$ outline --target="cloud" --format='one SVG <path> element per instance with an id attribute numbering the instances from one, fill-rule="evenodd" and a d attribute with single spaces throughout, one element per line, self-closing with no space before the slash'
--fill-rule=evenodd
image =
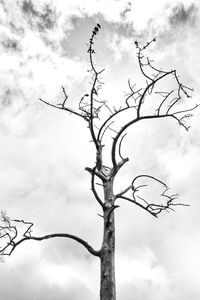
<path id="1" fill-rule="evenodd" d="M 15 264 L 15 268 L 11 268 L 2 266 L 3 272 L 4 281 L 0 283 L 1 293 L 2 299 L 17 299 L 15 300 L 28 299 L 33 300 L 41 296 L 43 299 L 52 300 L 57 299 L 61 300 L 65 298 L 72 300 L 79 299 L 89 299 L 94 299 L 94 293 L 88 289 L 87 285 L 83 283 L 81 279 L 73 276 L 73 282 L 70 273 L 68 277 L 67 276 L 69 269 L 72 275 L 73 270 L 66 266 L 59 268 L 45 266 L 42 270 L 40 266 L 44 266 L 38 261 L 40 260 L 41 263 L 41 257 L 38 257 L 38 260 L 33 259 L 34 253 L 31 253 L 32 257 L 27 255 L 24 256 L 24 261 L 21 261 L 20 264 Z M 60 276 L 63 276 L 63 281 L 64 285 L 61 285 L 62 281 Z"/>
<path id="2" fill-rule="evenodd" d="M 126 19 L 127 13 L 128 15 L 130 11 L 131 13 L 132 7 L 132 3 L 129 1 L 126 6 L 123 12 L 121 12 L 121 14 L 122 18 Z"/>
<path id="3" fill-rule="evenodd" d="M 197 7 L 193 4 L 192 4 L 187 8 L 186 9 L 182 3 L 180 3 L 172 9 L 171 17 L 170 15 L 169 18 L 169 23 L 173 26 L 178 26 L 186 24 L 188 24 L 191 26 L 195 26 L 196 16 L 197 11 Z"/>
<path id="4" fill-rule="evenodd" d="M 162 261 L 160 258 L 158 259 L 152 249 L 144 248 L 141 247 L 137 249 L 135 248 L 132 249 L 132 253 L 126 256 L 121 255 L 119 259 L 118 258 L 116 262 L 117 268 L 117 282 L 119 283 L 118 288 L 118 295 L 127 299 L 133 299 L 134 296 L 137 299 L 156 299 L 156 300 L 161 298 L 165 300 L 170 299 L 187 299 L 191 293 L 195 296 L 198 290 L 197 285 L 193 291 L 181 288 L 182 284 L 188 280 L 190 280 L 188 275 L 188 270 L 182 264 L 180 267 L 180 272 L 175 271 L 168 266 L 162 265 Z M 198 299 L 196 296 L 194 299 Z M 191 278 L 191 283 L 193 280 Z M 173 253 L 170 254 L 173 256 Z"/>
<path id="5" fill-rule="evenodd" d="M 15 51 L 20 51 L 19 42 L 16 40 L 11 39 L 7 38 L 6 38 L 2 40 L 2 45 L 5 49 L 7 52 L 8 50 Z"/>
<path id="6" fill-rule="evenodd" d="M 55 26 L 57 18 L 56 11 L 56 10 L 51 8 L 49 4 L 45 4 L 41 11 L 36 9 L 32 1 L 30 0 L 28 1 L 23 1 L 22 7 L 22 11 L 27 18 L 27 19 L 31 26 L 33 26 L 35 25 L 38 30 L 41 31 L 53 29 L 54 25 Z"/>
<path id="7" fill-rule="evenodd" d="M 144 31 L 151 36 L 157 36 L 159 44 L 162 48 L 167 47 L 170 52 L 174 49 L 174 45 L 178 46 L 178 41 L 180 44 L 184 41 L 188 40 L 189 35 L 190 35 L 189 31 L 193 30 L 199 22 L 198 11 L 198 4 L 192 3 L 168 3 L 159 11 L 158 15 L 154 18 L 149 19 L 148 24 L 148 28 Z"/>

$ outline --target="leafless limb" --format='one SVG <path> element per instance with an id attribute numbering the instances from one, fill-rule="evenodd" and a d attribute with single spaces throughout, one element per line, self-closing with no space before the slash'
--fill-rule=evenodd
<path id="1" fill-rule="evenodd" d="M 66 233 L 55 233 L 42 236 L 32 236 L 31 231 L 31 229 L 33 225 L 33 223 L 24 221 L 25 220 L 15 220 L 17 219 L 11 220 L 6 218 L 5 220 L 5 215 L 2 211 L 1 215 L 4 225 L 0 226 L 0 240 L 2 245 L 0 248 L 0 255 L 4 256 L 8 255 L 9 257 L 18 245 L 19 246 L 22 242 L 30 240 L 41 241 L 53 238 L 59 237 L 72 239 L 73 240 L 84 246 L 92 255 L 96 256 L 100 256 L 100 251 L 97 251 L 90 245 L 84 240 L 75 235 L 73 235 Z M 11 225 L 12 222 L 28 225 L 28 228 L 24 231 L 23 235 L 19 237 L 18 231 L 16 225 Z"/>
<path id="2" fill-rule="evenodd" d="M 104 203 L 103 202 L 99 196 L 95 188 L 95 175 L 96 167 L 92 170 L 91 179 L 91 188 L 94 195 L 97 201 L 101 206 L 102 208 L 104 207 Z"/>
<path id="3" fill-rule="evenodd" d="M 88 121 L 87 116 L 88 115 L 82 114 L 70 108 L 65 106 L 66 102 L 68 98 L 68 96 L 66 94 L 64 87 L 62 87 L 64 95 L 65 95 L 65 97 L 62 103 L 60 103 L 56 105 L 55 105 L 40 98 L 38 99 L 42 102 L 49 106 L 54 107 L 54 108 L 63 110 L 73 114 L 84 119 L 84 120 Z"/>
<path id="4" fill-rule="evenodd" d="M 121 138 L 120 142 L 119 143 L 119 155 L 122 160 L 123 160 L 123 158 L 121 152 L 121 148 L 122 142 L 126 135 L 125 133 Z"/>
<path id="5" fill-rule="evenodd" d="M 146 175 L 139 175 L 134 178 L 131 185 L 115 196 L 115 199 L 122 199 L 131 202 L 145 210 L 155 217 L 158 217 L 159 214 L 164 211 L 169 212 L 169 209 L 170 210 L 174 211 L 174 207 L 177 206 L 188 206 L 190 205 L 175 202 L 178 198 L 178 194 L 170 195 L 166 194 L 169 189 L 166 185 L 165 183 L 153 176 L 148 175 L 144 174 Z M 165 203 L 156 204 L 154 203 L 150 203 L 145 199 L 139 195 L 137 194 L 140 190 L 141 187 L 146 187 L 147 185 L 148 184 L 143 184 L 136 187 L 135 186 L 135 182 L 141 178 L 146 178 L 151 179 L 157 182 L 163 186 L 165 190 L 161 193 L 161 197 L 166 199 Z M 124 195 L 131 189 L 132 191 L 132 197 Z"/>
<path id="6" fill-rule="evenodd" d="M 164 103 L 170 96 L 174 91 L 175 90 L 170 90 L 172 91 L 168 92 L 164 95 L 164 99 L 163 100 L 158 107 L 157 111 L 157 115 L 160 115 L 160 111 L 162 106 Z M 159 92 L 155 92 L 155 94 L 157 93 Z M 160 95 L 163 96 L 163 94 Z"/>
<path id="7" fill-rule="evenodd" d="M 187 109 L 183 110 L 181 109 L 174 112 L 172 111 L 174 107 L 181 103 L 183 96 L 187 98 L 191 97 L 189 93 L 194 90 L 181 83 L 177 74 L 176 70 L 164 71 L 153 66 L 152 62 L 149 58 L 145 58 L 144 51 L 156 39 L 154 39 L 148 43 L 144 46 L 140 47 L 137 41 L 135 43 L 138 50 L 137 56 L 139 64 L 140 69 L 143 75 L 146 79 L 146 86 L 145 88 L 134 91 L 134 86 L 131 85 L 129 79 L 128 83 L 130 91 L 125 101 L 126 106 L 116 113 L 109 117 L 109 121 L 113 118 L 118 114 L 128 109 L 134 108 L 136 111 L 136 117 L 131 120 L 123 125 L 116 135 L 113 140 L 112 149 L 112 154 L 111 152 L 113 166 L 116 167 L 117 165 L 116 153 L 118 141 L 121 146 L 121 138 L 124 134 L 125 131 L 135 123 L 142 120 L 161 118 L 172 118 L 178 121 L 178 124 L 187 130 L 190 129 L 189 128 L 185 121 L 191 116 L 190 112 L 197 108 L 199 104 Z M 154 95 L 159 95 L 162 99 L 157 108 L 155 113 L 153 112 L 142 116 L 142 108 L 148 95 L 152 94 L 154 90 L 156 85 L 161 82 L 166 78 L 168 78 L 174 81 L 178 88 L 169 91 L 163 92 L 154 91 Z M 135 105 L 130 105 L 128 101 L 136 92 L 137 96 L 135 99 Z M 152 75 L 148 75 L 152 69 L 153 73 Z M 101 132 L 104 129 L 100 128 Z M 149 71 L 147 74 L 147 68 Z M 167 108 L 164 107 L 167 105 Z M 103 125 L 105 126 L 106 122 Z"/>
<path id="8" fill-rule="evenodd" d="M 115 199 L 119 198 L 125 194 L 131 189 L 132 189 L 132 185 L 129 185 L 128 187 L 123 190 L 119 193 L 115 195 Z"/>
<path id="9" fill-rule="evenodd" d="M 102 143 L 102 140 L 104 136 L 104 135 L 108 129 L 109 129 L 115 132 L 116 134 L 117 132 L 117 131 L 109 127 L 115 122 L 113 121 L 111 122 L 106 126 L 105 127 L 102 133 L 101 138 L 99 135 L 99 139 Z"/>
<path id="10" fill-rule="evenodd" d="M 136 102 L 138 97 L 141 96 L 140 91 L 143 89 L 141 88 L 137 89 L 139 90 L 134 90 L 134 89 L 136 85 L 135 83 L 132 87 L 130 80 L 129 78 L 128 83 L 128 84 L 130 91 L 126 96 L 125 101 L 125 102 L 128 108 L 133 107 L 133 105 L 130 105 L 128 101 L 132 98 Z"/>

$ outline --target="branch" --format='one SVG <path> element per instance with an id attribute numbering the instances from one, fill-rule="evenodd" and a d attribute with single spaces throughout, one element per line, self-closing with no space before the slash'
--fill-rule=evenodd
<path id="1" fill-rule="evenodd" d="M 150 42 L 146 42 L 148 43 L 142 47 L 140 46 L 139 45 L 138 41 L 135 41 L 135 45 L 138 50 L 138 54 L 137 54 L 139 65 L 141 71 L 144 76 L 145 77 L 151 81 L 153 81 L 152 77 L 148 76 L 146 72 L 144 71 L 144 67 L 149 65 L 149 61 L 148 58 L 145 64 L 143 61 L 144 57 L 142 53 L 151 43 L 156 42 L 156 40 L 154 37 Z"/>
<path id="2" fill-rule="evenodd" d="M 198 107 L 200 106 L 200 104 L 197 104 L 193 107 L 185 110 L 181 110 L 173 113 L 173 115 L 177 114 L 184 113 L 192 111 Z"/>
<path id="3" fill-rule="evenodd" d="M 148 212 L 152 215 L 157 218 L 159 214 L 163 211 L 169 212 L 169 210 L 175 211 L 174 210 L 174 206 L 189 206 L 189 205 L 181 203 L 177 203 L 173 201 L 177 200 L 178 196 L 177 194 L 173 195 L 168 195 L 167 192 L 170 189 L 166 186 L 167 185 L 158 179 L 152 176 L 148 175 L 144 174 L 146 175 L 140 175 L 135 177 L 132 182 L 131 186 L 130 186 L 126 189 L 120 193 L 116 195 L 116 199 L 120 198 L 135 204 Z M 157 182 L 164 186 L 164 190 L 160 196 L 166 199 L 166 203 L 164 204 L 160 203 L 160 204 L 153 203 L 149 203 L 147 200 L 140 196 L 135 193 L 139 192 L 140 188 L 148 185 L 144 184 L 136 187 L 135 186 L 134 187 L 135 181 L 140 178 L 147 178 L 152 179 Z M 132 198 L 123 195 L 131 189 L 133 190 Z"/>
<path id="4" fill-rule="evenodd" d="M 40 98 L 39 99 L 39 100 L 49 106 L 53 107 L 57 109 L 65 110 L 66 111 L 82 118 L 87 121 L 88 121 L 87 117 L 86 116 L 79 113 L 73 110 L 72 109 L 65 106 L 66 99 L 64 99 L 63 103 L 56 105 L 50 103 Z"/>
<path id="5" fill-rule="evenodd" d="M 111 153 L 113 166 L 115 166 L 117 165 L 116 156 L 116 149 L 117 143 L 119 139 L 125 130 L 129 128 L 130 126 L 139 121 L 143 120 L 152 119 L 156 119 L 168 117 L 172 117 L 172 115 L 149 115 L 145 116 L 141 116 L 138 118 L 136 118 L 125 124 L 118 133 L 113 140 L 112 148 Z"/>
<path id="6" fill-rule="evenodd" d="M 120 110 L 115 110 L 114 113 L 111 114 L 104 122 L 101 126 L 98 133 L 97 140 L 102 140 L 102 139 L 104 132 L 107 128 L 108 127 L 109 127 L 109 123 L 108 125 L 106 124 L 112 120 L 110 119 L 112 119 L 118 115 L 119 114 L 129 109 L 134 108 L 136 107 L 134 106 L 127 106 L 123 108 L 118 109 Z M 113 124 L 113 120 L 112 122 L 110 124 Z"/>
<path id="7" fill-rule="evenodd" d="M 135 101 L 135 103 L 139 95 L 140 96 L 141 96 L 140 91 L 144 88 L 139 88 L 139 89 L 135 91 L 134 88 L 136 84 L 135 84 L 132 86 L 129 78 L 128 83 L 128 84 L 130 91 L 131 92 L 127 94 L 125 99 L 125 102 L 128 108 L 129 107 L 130 109 L 130 105 L 129 102 L 128 102 L 130 98 L 133 98 Z M 135 99 L 135 95 L 137 95 L 136 97 Z"/>
<path id="8" fill-rule="evenodd" d="M 144 102 L 145 97 L 149 91 L 150 89 L 154 88 L 156 83 L 161 80 L 165 77 L 169 75 L 174 73 L 175 71 L 173 70 L 168 72 L 167 72 L 160 76 L 154 80 L 150 81 L 152 82 L 146 85 L 148 86 L 144 89 L 144 91 L 141 96 L 139 102 L 137 109 L 137 118 L 140 118 L 140 115 L 141 107 Z"/>
<path id="9" fill-rule="evenodd" d="M 91 71 L 93 74 L 93 80 L 92 87 L 90 91 L 90 107 L 89 126 L 92 139 L 98 151 L 98 140 L 95 133 L 94 128 L 94 118 L 98 118 L 99 112 L 101 108 L 101 106 L 97 108 L 94 105 L 94 95 L 98 95 L 97 90 L 96 84 L 100 82 L 98 78 L 98 77 L 104 70 L 104 69 L 97 71 L 94 65 L 93 58 L 93 54 L 95 54 L 95 52 L 93 48 L 94 43 L 94 39 L 97 34 L 98 34 L 99 30 L 101 27 L 98 23 L 93 30 L 92 35 L 90 39 L 88 51 L 89 55 L 89 59 L 91 67 Z M 102 106 L 103 105 L 106 103 L 102 102 Z"/>
<path id="10" fill-rule="evenodd" d="M 125 194 L 131 189 L 132 189 L 132 185 L 129 186 L 119 193 L 115 195 L 115 199 L 119 198 Z"/>
<path id="11" fill-rule="evenodd" d="M 96 165 L 93 169 L 89 168 L 85 168 L 85 170 L 87 170 L 91 175 L 91 189 L 97 201 L 101 206 L 103 208 L 104 208 L 104 204 L 100 197 L 99 196 L 96 190 L 95 185 L 95 175 L 98 176 L 103 182 L 105 179 L 105 177 L 104 177 L 96 171 L 97 166 L 96 168 Z"/>
<path id="12" fill-rule="evenodd" d="M 112 160 L 113 166 L 116 166 L 117 165 L 116 156 L 116 148 L 118 141 L 123 133 L 124 133 L 126 129 L 127 129 L 135 123 L 142 120 L 153 119 L 167 118 L 169 117 L 174 119 L 178 121 L 178 124 L 185 128 L 184 129 L 188 130 L 189 128 L 184 122 L 185 119 L 187 119 L 193 115 L 189 114 L 186 114 L 180 118 L 175 115 L 187 112 L 189 112 L 195 109 L 200 106 L 200 104 L 196 104 L 194 108 L 193 106 L 192 108 L 180 111 L 176 111 L 175 113 L 158 115 L 159 114 L 154 115 L 150 115 L 140 116 L 128 122 L 122 127 L 113 140 L 112 148 L 111 153 Z"/>
<path id="13" fill-rule="evenodd" d="M 120 198 L 135 204 L 143 209 L 147 210 L 146 207 L 145 207 L 141 204 L 135 200 L 128 197 L 122 196 L 118 197 Z M 157 217 L 152 211 L 148 210 L 149 213 L 155 217 Z"/>
<path id="14" fill-rule="evenodd" d="M 111 177 L 114 177 L 122 167 L 125 163 L 129 161 L 129 158 L 123 158 L 119 163 L 114 166 L 111 173 Z"/>
<path id="15" fill-rule="evenodd" d="M 121 148 L 122 142 L 126 135 L 125 133 L 121 138 L 120 142 L 119 143 L 119 155 L 122 160 L 124 159 L 122 156 L 121 152 Z"/>
<path id="16" fill-rule="evenodd" d="M 133 187 L 136 180 L 140 178 L 144 178 L 143 177 L 152 179 L 156 181 L 166 187 L 166 184 L 160 180 L 155 177 L 150 175 L 142 174 L 143 175 L 139 175 L 134 178 L 132 182 L 132 187 Z"/>
<path id="17" fill-rule="evenodd" d="M 12 228 L 16 228 L 15 229 L 17 233 L 17 229 L 16 226 L 1 226 L 1 230 L 7 231 L 7 235 L 6 236 L 1 234 L 0 239 L 1 240 L 2 240 L 8 237 L 10 241 L 6 243 L 6 245 L 1 246 L 0 249 L 0 254 L 3 255 L 11 255 L 15 248 L 21 244 L 22 242 L 30 240 L 41 241 L 57 237 L 62 237 L 71 239 L 77 242 L 85 247 L 92 255 L 100 257 L 100 251 L 96 251 L 93 247 L 84 240 L 79 237 L 78 236 L 66 233 L 57 233 L 45 235 L 40 237 L 32 236 L 31 233 L 30 229 L 33 225 L 33 223 L 27 222 L 23 220 L 12 220 L 12 221 L 25 224 L 29 224 L 29 225 L 28 229 L 24 232 L 23 236 L 24 237 L 17 241 L 14 241 L 15 238 L 16 240 L 17 234 L 13 239 L 12 234 Z M 10 252 L 6 252 L 7 249 L 8 251 L 8 248 L 11 248 Z"/>
<path id="18" fill-rule="evenodd" d="M 160 115 L 160 111 L 162 106 L 164 103 L 170 96 L 174 91 L 175 90 L 171 90 L 171 91 L 166 93 L 166 95 L 165 95 L 163 100 L 160 104 L 157 110 L 157 114 Z M 157 93 L 159 92 L 154 92 Z"/>

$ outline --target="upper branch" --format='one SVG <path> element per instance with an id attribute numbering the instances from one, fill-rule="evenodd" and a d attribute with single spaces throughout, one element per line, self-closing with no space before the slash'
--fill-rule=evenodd
<path id="1" fill-rule="evenodd" d="M 56 105 L 46 101 L 40 98 L 38 99 L 42 102 L 49 106 L 59 109 L 66 111 L 75 115 L 82 118 L 87 121 L 88 121 L 88 117 L 86 113 L 84 112 L 85 113 L 81 112 L 78 112 L 73 109 L 66 106 L 66 102 L 68 98 L 68 95 L 67 95 L 64 87 L 62 86 L 63 93 L 65 98 L 64 98 L 63 102 Z"/>
<path id="2" fill-rule="evenodd" d="M 116 149 L 118 141 L 126 129 L 128 128 L 135 123 L 142 120 L 153 119 L 164 118 L 166 115 L 159 115 L 160 116 L 155 115 L 151 115 L 149 116 L 145 116 L 137 118 L 134 119 L 124 125 L 123 126 L 119 131 L 113 140 L 111 153 L 113 166 L 117 166 L 116 155 Z M 171 115 L 168 115 L 167 116 L 167 117 L 171 117 Z"/>
<path id="3" fill-rule="evenodd" d="M 95 67 L 93 59 L 93 55 L 95 54 L 95 51 L 93 47 L 94 43 L 95 36 L 98 34 L 100 28 L 101 28 L 100 24 L 96 24 L 98 25 L 94 27 L 91 38 L 90 38 L 88 51 L 89 55 L 89 59 L 91 68 L 92 78 L 92 86 L 90 92 L 90 101 L 89 106 L 90 108 L 89 125 L 90 130 L 92 138 L 97 150 L 98 150 L 99 145 L 98 140 L 95 133 L 94 126 L 94 120 L 95 118 L 99 118 L 99 113 L 101 109 L 101 108 L 106 104 L 102 101 L 95 100 L 95 97 L 98 96 L 98 91 L 101 87 L 102 83 L 99 79 L 99 75 L 104 71 L 104 69 L 97 71 Z M 99 104 L 96 106 L 94 105 L 95 101 Z"/>
<path id="4" fill-rule="evenodd" d="M 150 119 L 166 118 L 170 117 L 178 121 L 178 124 L 185 128 L 187 131 L 189 128 L 185 121 L 192 116 L 191 111 L 197 108 L 200 104 L 197 104 L 191 107 L 186 107 L 186 109 L 180 109 L 180 106 L 178 106 L 185 95 L 186 99 L 191 97 L 189 93 L 193 90 L 180 82 L 179 78 L 177 74 L 176 70 L 164 71 L 153 66 L 151 61 L 148 57 L 146 58 L 143 52 L 155 39 L 154 38 L 151 42 L 147 43 L 144 47 L 140 47 L 137 41 L 135 43 L 138 50 L 137 59 L 138 57 L 139 66 L 142 73 L 146 80 L 146 86 L 147 87 L 135 90 L 133 86 L 130 84 L 130 80 L 128 81 L 130 92 L 126 97 L 125 104 L 126 102 L 126 107 L 123 108 L 116 112 L 107 119 L 104 123 L 100 129 L 100 133 L 103 129 L 103 126 L 114 117 L 118 114 L 133 107 L 136 111 L 136 117 L 134 117 L 130 120 L 126 122 L 122 126 L 115 136 L 113 140 L 111 153 L 112 163 L 114 167 L 117 166 L 117 146 L 119 141 L 119 150 L 121 150 L 121 145 L 125 131 L 135 123 L 141 120 Z M 158 97 L 158 103 L 155 110 L 144 113 L 142 113 L 142 108 L 150 95 L 156 98 L 150 107 L 154 107 L 156 102 Z M 163 82 L 164 85 L 166 79 L 171 80 L 177 87 L 168 91 L 155 91 L 155 88 Z M 132 98 L 134 102 L 132 105 L 128 102 Z M 119 151 L 119 155 L 121 158 L 121 152 Z"/>
<path id="5" fill-rule="evenodd" d="M 151 77 L 146 73 L 144 68 L 148 65 L 148 59 L 147 62 L 143 62 L 144 58 L 143 51 L 148 47 L 149 47 L 150 44 L 156 41 L 156 39 L 154 38 L 149 42 L 147 42 L 147 44 L 145 46 L 141 47 L 138 42 L 139 41 L 135 41 L 136 48 L 138 49 L 138 53 L 137 56 L 139 64 L 140 69 L 142 73 L 144 76 L 145 77 L 151 81 L 153 81 L 152 76 Z M 154 77 L 155 79 L 155 76 Z"/>

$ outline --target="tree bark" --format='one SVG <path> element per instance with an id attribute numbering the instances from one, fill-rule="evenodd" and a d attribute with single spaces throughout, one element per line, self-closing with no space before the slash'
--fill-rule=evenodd
<path id="1" fill-rule="evenodd" d="M 112 179 L 104 184 L 105 207 L 104 212 L 104 232 L 100 258 L 101 264 L 101 277 L 100 296 L 100 300 L 116 300 L 115 272 L 115 232 L 114 209 L 114 203 L 113 188 L 113 184 Z"/>

